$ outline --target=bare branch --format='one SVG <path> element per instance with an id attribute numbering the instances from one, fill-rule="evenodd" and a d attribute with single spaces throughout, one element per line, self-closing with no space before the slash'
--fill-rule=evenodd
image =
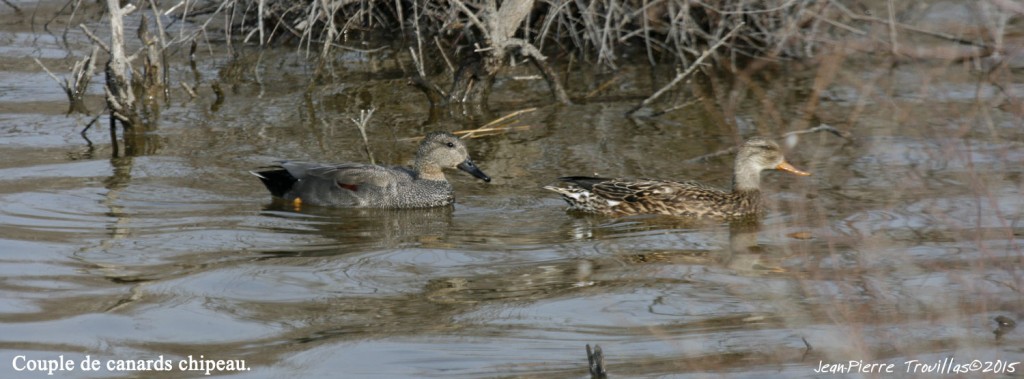
<path id="1" fill-rule="evenodd" d="M 475 13 L 470 10 L 461 0 L 451 0 L 452 3 L 456 4 L 470 20 L 475 25 L 485 34 L 485 38 L 491 39 L 489 34 L 490 32 L 483 22 L 477 17 Z"/>
<path id="2" fill-rule="evenodd" d="M 672 81 L 644 100 L 638 105 L 626 113 L 627 116 L 631 116 L 638 110 L 648 106 L 655 100 L 695 71 L 696 68 L 719 47 L 732 37 L 733 34 L 746 24 L 741 22 L 728 33 L 716 42 L 713 46 L 709 48 L 683 72 L 678 74 Z"/>
<path id="3" fill-rule="evenodd" d="M 376 163 L 371 150 L 366 133 L 367 125 L 376 109 L 374 107 L 370 107 L 372 108 L 360 110 L 360 115 L 359 119 L 351 118 L 351 121 L 357 126 L 364 143 L 364 148 L 372 165 Z"/>
<path id="4" fill-rule="evenodd" d="M 104 42 L 92 33 L 84 24 L 80 24 L 79 26 L 90 40 L 101 48 L 106 52 L 109 53 L 110 49 L 105 42 Z"/>

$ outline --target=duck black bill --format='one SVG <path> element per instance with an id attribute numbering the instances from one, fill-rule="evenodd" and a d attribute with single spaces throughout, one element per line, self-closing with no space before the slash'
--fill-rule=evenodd
<path id="1" fill-rule="evenodd" d="M 455 167 L 470 174 L 477 178 L 484 180 L 486 182 L 490 182 L 492 179 L 479 169 L 471 160 L 467 159 Z"/>

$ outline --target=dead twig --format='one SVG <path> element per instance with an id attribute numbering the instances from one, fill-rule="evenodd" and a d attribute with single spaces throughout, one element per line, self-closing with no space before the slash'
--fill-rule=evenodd
<path id="1" fill-rule="evenodd" d="M 697 67 L 719 47 L 732 37 L 732 35 L 746 24 L 741 22 L 709 48 L 696 60 L 692 63 L 688 69 L 678 75 L 669 83 L 644 100 L 638 105 L 626 112 L 626 116 L 631 116 L 637 111 L 648 106 L 655 100 L 695 71 Z"/>
<path id="2" fill-rule="evenodd" d="M 572 103 L 557 74 L 546 61 L 546 57 L 535 47 L 526 41 L 518 39 L 509 39 L 509 45 L 517 45 L 520 49 L 520 53 L 528 57 L 541 72 L 551 91 L 556 100 L 565 105 L 571 105 Z"/>
<path id="3" fill-rule="evenodd" d="M 473 11 L 468 8 L 461 0 L 451 0 L 469 19 L 476 27 L 484 33 L 486 39 L 490 39 L 489 30 L 484 24 L 476 15 Z"/>
<path id="4" fill-rule="evenodd" d="M 89 142 L 89 140 L 86 134 L 89 129 L 97 122 L 102 115 L 102 112 L 93 117 L 91 121 L 87 123 L 85 127 L 80 131 L 80 135 L 85 139 Z"/>
<path id="5" fill-rule="evenodd" d="M 360 110 L 360 115 L 359 119 L 354 118 L 350 118 L 351 120 L 357 127 L 363 140 L 365 152 L 366 152 L 371 164 L 375 164 L 375 160 L 371 150 L 366 132 L 367 125 L 375 111 L 375 107 L 370 107 L 372 108 Z"/>
<path id="6" fill-rule="evenodd" d="M 40 61 L 34 58 L 35 62 L 63 89 L 69 100 L 69 107 L 68 114 L 75 112 L 86 114 L 89 113 L 84 102 L 84 98 L 95 70 L 96 57 L 99 49 L 95 46 L 90 55 L 76 62 L 72 69 L 70 77 L 66 78 L 62 81 L 55 75 Z"/>
<path id="7" fill-rule="evenodd" d="M 444 50 L 438 37 L 434 36 L 433 40 L 434 40 L 436 46 L 441 56 L 445 62 L 450 72 L 454 73 L 456 69 L 455 68 L 451 61 L 448 57 Z M 418 27 L 417 29 L 417 36 L 418 34 Z"/>
<path id="8" fill-rule="evenodd" d="M 105 43 L 89 30 L 84 24 L 80 24 L 79 26 L 90 40 L 101 48 L 108 53 L 111 51 L 107 44 Z"/>
<path id="9" fill-rule="evenodd" d="M 197 95 L 193 88 L 188 84 L 184 82 L 179 83 L 183 89 L 190 96 L 190 100 L 194 99 L 198 96 Z"/>
<path id="10" fill-rule="evenodd" d="M 484 81 L 489 86 L 491 80 L 504 65 L 508 53 L 514 50 L 531 61 L 543 75 L 551 90 L 554 97 L 562 104 L 572 104 L 561 83 L 557 74 L 547 62 L 547 58 L 534 46 L 529 41 L 514 37 L 515 33 L 533 8 L 533 0 L 502 3 L 499 9 L 495 1 L 484 2 L 483 21 L 460 0 L 451 0 L 454 5 L 483 33 L 488 45 L 473 50 L 484 55 L 484 68 L 489 79 Z"/>
<path id="11" fill-rule="evenodd" d="M 23 12 L 22 11 L 19 7 L 12 3 L 8 0 L 3 0 L 3 3 L 15 10 L 16 13 L 20 14 Z"/>

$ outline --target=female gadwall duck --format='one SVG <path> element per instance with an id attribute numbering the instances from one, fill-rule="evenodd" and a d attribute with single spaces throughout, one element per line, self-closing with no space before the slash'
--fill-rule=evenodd
<path id="1" fill-rule="evenodd" d="M 549 186 L 543 188 L 560 193 L 569 204 L 570 211 L 612 215 L 661 214 L 697 218 L 735 219 L 759 214 L 761 210 L 760 181 L 760 172 L 769 169 L 783 170 L 797 175 L 806 176 L 811 174 L 797 169 L 786 162 L 778 145 L 771 141 L 760 138 L 752 138 L 740 147 L 735 162 L 733 188 L 730 192 L 694 181 L 673 181 L 646 179 L 633 180 L 575 176 L 558 178 L 572 185 L 566 188 Z"/>
<path id="2" fill-rule="evenodd" d="M 283 162 L 275 169 L 251 173 L 258 177 L 272 194 L 296 205 L 307 204 L 322 206 L 357 208 L 415 208 L 445 206 L 454 203 L 453 189 L 441 169 L 457 168 L 487 182 L 491 179 L 473 163 L 464 144 L 458 137 L 446 132 L 434 132 L 425 136 L 418 148 L 413 168 L 391 167 L 358 163 L 345 163 L 337 165 L 327 165 L 299 162 Z"/>

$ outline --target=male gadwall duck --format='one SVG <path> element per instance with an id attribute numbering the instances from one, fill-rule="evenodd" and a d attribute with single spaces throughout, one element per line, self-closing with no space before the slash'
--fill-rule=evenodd
<path id="1" fill-rule="evenodd" d="M 657 214 L 699 218 L 734 219 L 761 214 L 760 171 L 772 169 L 786 171 L 797 175 L 806 176 L 812 174 L 797 169 L 785 161 L 783 154 L 776 143 L 762 138 L 752 138 L 739 148 L 735 163 L 732 192 L 727 191 L 695 181 L 674 181 L 647 179 L 617 179 L 577 176 L 559 178 L 559 180 L 570 183 L 569 187 L 546 186 L 545 189 L 560 193 L 569 204 L 569 211 L 612 215 Z"/>
<path id="2" fill-rule="evenodd" d="M 458 137 L 446 132 L 433 132 L 425 136 L 418 148 L 413 167 L 392 167 L 358 163 L 346 163 L 333 165 L 299 162 L 282 162 L 275 169 L 253 172 L 273 195 L 296 205 L 307 204 L 322 206 L 353 208 L 416 208 L 444 206 L 454 203 L 453 189 L 441 169 L 457 168 L 487 182 L 491 179 L 476 166 L 470 158 L 465 145 Z"/>

